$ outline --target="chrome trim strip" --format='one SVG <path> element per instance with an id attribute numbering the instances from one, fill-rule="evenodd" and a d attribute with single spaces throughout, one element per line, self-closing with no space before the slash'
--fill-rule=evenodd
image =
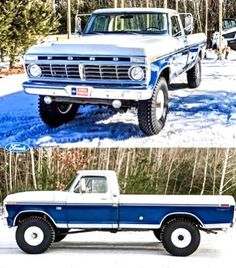
<path id="1" fill-rule="evenodd" d="M 120 224 L 119 227 L 121 228 L 140 229 L 150 229 L 148 230 L 152 229 L 150 230 L 157 229 L 158 229 L 162 226 L 159 224 L 145 224 L 139 223 L 141 224 Z"/>
<path id="2" fill-rule="evenodd" d="M 112 203 L 107 202 L 105 203 L 101 202 L 101 203 L 83 203 L 76 203 L 55 202 L 56 203 L 48 202 L 37 202 L 31 201 L 33 202 L 17 202 L 14 204 L 12 204 L 13 206 L 18 205 L 22 205 L 26 206 L 27 205 L 31 206 L 33 205 L 38 206 L 42 205 L 43 206 L 55 206 L 53 207 L 62 206 L 78 206 L 89 205 L 98 206 L 102 205 L 107 206 L 111 206 L 114 204 Z M 7 203 L 6 205 L 8 205 Z"/>
<path id="3" fill-rule="evenodd" d="M 157 203 L 159 204 L 151 203 L 120 203 L 120 206 L 148 206 L 159 207 L 163 206 L 180 207 L 206 207 L 204 208 L 213 207 L 221 207 L 221 205 L 219 204 L 180 204 L 164 203 Z"/>
<path id="4" fill-rule="evenodd" d="M 205 226 L 201 220 L 195 215 L 191 213 L 185 212 L 172 212 L 174 213 L 170 213 L 166 215 L 165 216 L 160 223 L 161 226 L 163 222 L 168 216 L 177 215 L 185 215 L 190 216 L 194 218 L 203 226 Z"/>
<path id="5" fill-rule="evenodd" d="M 111 229 L 112 228 L 116 228 L 119 226 L 116 224 L 98 224 L 100 223 L 92 224 L 85 224 L 81 223 L 73 224 L 68 223 L 68 227 L 71 228 L 80 228 L 78 229 L 86 228 L 84 229 L 89 228 L 87 229 L 91 228 L 92 229 L 107 228 Z"/>

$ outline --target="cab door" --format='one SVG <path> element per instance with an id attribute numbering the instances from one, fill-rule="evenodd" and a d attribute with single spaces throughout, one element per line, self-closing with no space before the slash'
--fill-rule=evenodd
<path id="1" fill-rule="evenodd" d="M 107 181 L 107 178 L 102 176 L 82 176 L 79 180 L 73 191 L 68 194 L 66 205 L 66 214 L 67 218 L 68 228 L 117 228 L 117 211 L 118 207 L 114 202 L 109 187 L 110 187 Z"/>
<path id="2" fill-rule="evenodd" d="M 171 17 L 171 33 L 175 43 L 175 51 L 172 55 L 170 59 L 170 63 L 173 76 L 174 77 L 178 76 L 180 73 L 184 72 L 185 69 L 187 64 L 189 52 L 189 49 L 186 36 L 183 29 L 182 25 L 180 21 L 180 17 L 176 15 L 175 15 Z"/>

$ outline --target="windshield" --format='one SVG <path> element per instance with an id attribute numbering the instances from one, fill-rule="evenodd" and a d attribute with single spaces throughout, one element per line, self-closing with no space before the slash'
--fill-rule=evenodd
<path id="1" fill-rule="evenodd" d="M 235 27 L 236 27 L 236 21 L 233 19 L 225 19 L 223 22 L 223 28 L 225 29 L 229 29 Z"/>
<path id="2" fill-rule="evenodd" d="M 152 34 L 168 34 L 168 21 L 167 14 L 163 13 L 129 13 L 131 14 L 125 13 L 115 13 L 113 14 L 95 14 L 91 19 L 85 31 L 85 34 L 92 34 L 101 33 L 105 34 L 114 33 L 131 33 Z"/>

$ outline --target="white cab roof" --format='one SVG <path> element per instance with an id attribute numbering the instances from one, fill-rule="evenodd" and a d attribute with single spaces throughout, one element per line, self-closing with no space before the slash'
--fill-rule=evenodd
<path id="1" fill-rule="evenodd" d="M 109 170 L 80 170 L 76 172 L 78 173 L 76 174 L 82 174 L 86 176 L 91 175 L 91 176 L 95 176 L 96 174 L 96 176 L 105 175 L 112 176 L 116 175 L 115 171 Z"/>
<path id="2" fill-rule="evenodd" d="M 144 12 L 151 13 L 162 13 L 177 14 L 177 11 L 172 9 L 156 8 L 110 8 L 108 9 L 99 9 L 94 11 L 93 14 L 97 14 L 112 13 L 123 13 L 121 12 L 128 13 L 140 13 Z"/>

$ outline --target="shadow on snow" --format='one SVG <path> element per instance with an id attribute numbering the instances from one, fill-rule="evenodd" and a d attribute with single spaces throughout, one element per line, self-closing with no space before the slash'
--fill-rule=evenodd
<path id="1" fill-rule="evenodd" d="M 6 144 L 14 142 L 23 142 L 33 147 L 44 146 L 57 146 L 58 144 L 71 143 L 86 141 L 109 139 L 116 141 L 120 141 L 128 139 L 132 137 L 136 138 L 140 137 L 144 137 L 137 124 L 137 114 L 130 111 L 126 114 L 116 114 L 106 107 L 92 106 L 82 107 L 74 120 L 57 128 L 50 128 L 43 123 L 38 116 L 37 107 L 37 96 L 31 96 L 27 95 L 22 92 L 18 92 L 0 98 L 0 146 L 4 147 Z M 170 100 L 170 115 L 176 115 L 184 119 L 188 117 L 198 116 L 204 121 L 208 120 L 207 116 L 211 114 L 215 117 L 222 115 L 226 116 L 228 124 L 232 115 L 236 110 L 236 92 L 215 91 L 210 93 L 201 91 L 194 94 L 184 97 L 172 96 Z M 183 84 L 177 84 L 171 87 L 172 91 L 181 87 L 183 89 Z"/>

